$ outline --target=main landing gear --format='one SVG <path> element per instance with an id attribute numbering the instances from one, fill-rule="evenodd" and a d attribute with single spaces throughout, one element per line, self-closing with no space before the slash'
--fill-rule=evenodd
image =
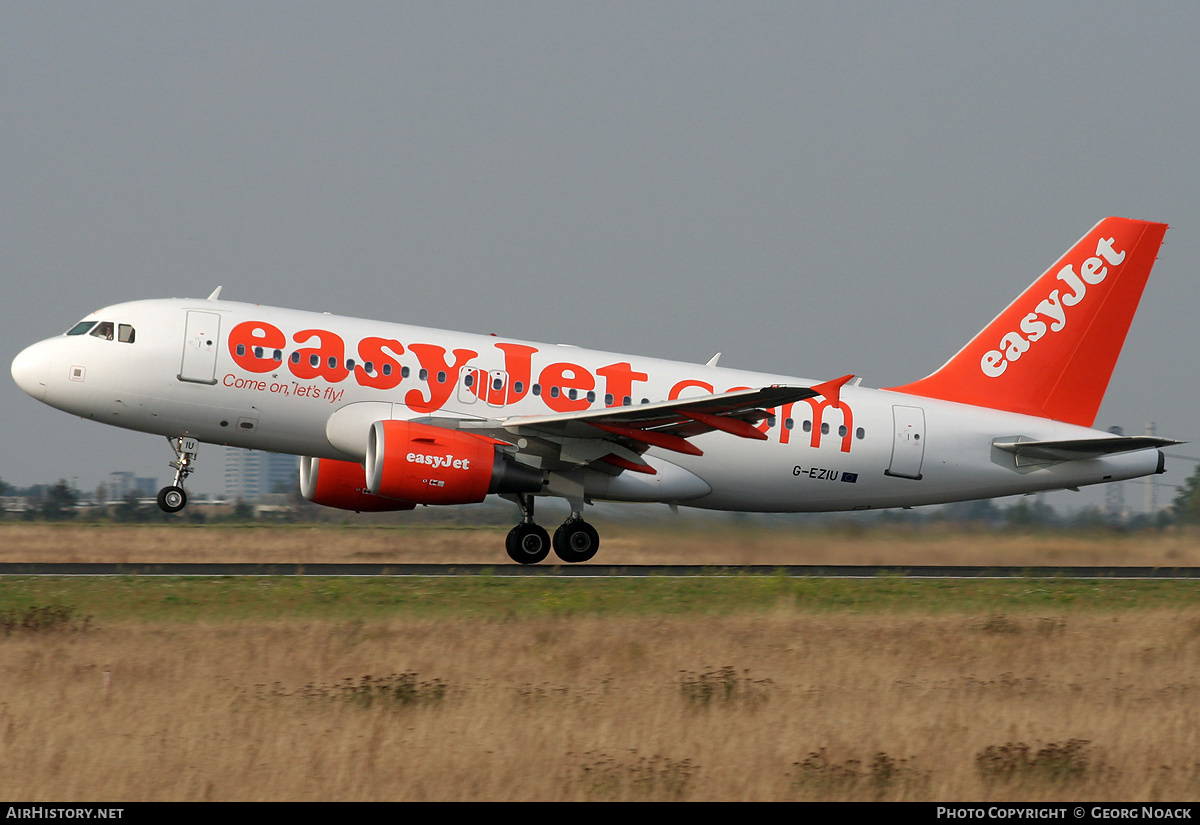
<path id="1" fill-rule="evenodd" d="M 588 561 L 595 556 L 599 546 L 599 539 L 597 531 L 577 514 L 574 514 L 556 530 L 553 540 L 553 549 L 560 559 L 568 563 L 576 563 Z"/>
<path id="2" fill-rule="evenodd" d="M 176 470 L 173 484 L 160 490 L 157 497 L 158 506 L 166 513 L 175 513 L 183 509 L 187 502 L 187 496 L 182 484 L 195 469 L 192 465 L 197 459 L 198 443 L 196 439 L 188 437 L 167 438 L 176 455 L 176 460 L 168 464 Z"/>
<path id="3" fill-rule="evenodd" d="M 576 512 L 556 530 L 552 542 L 546 530 L 534 522 L 534 499 L 532 495 L 523 493 L 516 496 L 516 501 L 522 512 L 523 521 L 512 529 L 506 537 L 506 550 L 512 560 L 521 564 L 535 564 L 546 559 L 552 547 L 556 555 L 563 561 L 569 563 L 585 562 L 594 557 L 599 547 L 598 532 Z"/>

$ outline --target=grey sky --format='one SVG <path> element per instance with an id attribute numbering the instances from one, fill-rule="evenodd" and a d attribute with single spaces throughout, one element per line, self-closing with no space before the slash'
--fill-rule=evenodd
<path id="1" fill-rule="evenodd" d="M 1196 156 L 1200 119 L 1200 8 L 1193 2 L 1149 4 L 785 3 L 35 3 L 0 3 L 0 175 L 0 259 L 4 289 L 3 360 L 101 306 L 138 297 L 202 296 L 224 283 L 223 297 L 703 362 L 722 349 L 722 364 L 822 379 L 855 371 L 871 387 L 903 383 L 933 371 L 1099 219 L 1111 213 L 1172 224 L 1096 425 L 1137 431 L 1152 419 L 1163 435 L 1200 442 L 1200 395 L 1192 369 L 1200 294 L 1200 169 Z M 166 478 L 166 442 L 81 421 L 36 404 L 6 377 L 0 383 L 0 478 L 18 485 L 72 476 L 89 489 L 115 468 Z M 200 492 L 221 489 L 222 450 L 208 448 L 191 483 Z M 1167 481 L 1177 483 L 1194 465 L 1172 461 Z"/>

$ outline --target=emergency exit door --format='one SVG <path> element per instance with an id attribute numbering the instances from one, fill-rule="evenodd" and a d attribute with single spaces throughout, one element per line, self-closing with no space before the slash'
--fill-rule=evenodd
<path id="1" fill-rule="evenodd" d="M 887 475 L 913 479 L 921 479 L 925 436 L 925 423 L 923 409 L 915 407 L 901 406 L 893 406 L 894 431 L 893 451 Z"/>

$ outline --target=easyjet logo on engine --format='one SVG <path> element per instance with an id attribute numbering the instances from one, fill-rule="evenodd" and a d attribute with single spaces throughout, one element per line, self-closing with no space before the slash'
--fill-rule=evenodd
<path id="1" fill-rule="evenodd" d="M 1010 364 L 1017 361 L 1048 333 L 1058 333 L 1067 327 L 1070 314 L 1068 310 L 1085 300 L 1089 286 L 1099 285 L 1109 274 L 1109 266 L 1116 267 L 1126 259 L 1126 252 L 1114 250 L 1115 238 L 1102 238 L 1097 241 L 1095 255 L 1084 260 L 1076 274 L 1072 263 L 1063 267 L 1055 277 L 1071 291 L 1063 294 L 1061 289 L 1054 289 L 1018 322 L 1019 330 L 1008 331 L 1000 339 L 996 348 L 985 352 L 981 358 L 980 367 L 985 376 L 995 378 L 1004 374 Z"/>
<path id="2" fill-rule="evenodd" d="M 409 463 L 427 465 L 434 469 L 443 468 L 448 468 L 470 470 L 470 459 L 454 459 L 452 455 L 440 456 L 410 452 L 406 455 L 406 459 Z"/>

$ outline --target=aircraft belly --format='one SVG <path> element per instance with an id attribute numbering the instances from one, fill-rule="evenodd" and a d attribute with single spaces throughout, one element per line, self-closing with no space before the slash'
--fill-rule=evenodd
<path id="1" fill-rule="evenodd" d="M 679 463 L 704 479 L 713 489 L 709 495 L 686 502 L 687 506 L 711 509 L 768 512 L 797 512 L 852 509 L 866 504 L 880 494 L 886 460 L 861 443 L 851 453 L 840 450 L 841 439 L 831 440 L 814 449 L 807 443 L 750 442 L 724 435 L 704 442 L 705 456 Z"/>
<path id="2" fill-rule="evenodd" d="M 652 474 L 626 472 L 613 476 L 593 470 L 585 471 L 583 481 L 587 495 L 591 498 L 614 501 L 683 503 L 703 496 L 711 491 L 710 485 L 694 473 L 681 467 L 677 463 L 652 455 L 648 455 L 643 458 L 656 472 Z"/>

